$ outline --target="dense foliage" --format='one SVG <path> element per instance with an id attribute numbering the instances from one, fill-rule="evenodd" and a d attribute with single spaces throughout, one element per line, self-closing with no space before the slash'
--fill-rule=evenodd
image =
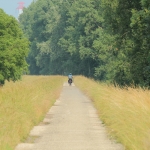
<path id="1" fill-rule="evenodd" d="M 70 72 L 74 74 L 81 74 L 101 80 L 108 81 L 112 83 L 116 83 L 122 85 L 137 84 L 135 85 L 150 86 L 150 42 L 149 44 L 150 36 L 150 4 L 149 0 L 131 0 L 133 1 L 125 0 L 77 0 L 38 0 L 32 3 L 28 8 L 26 8 L 20 18 L 20 22 L 24 31 L 24 32 L 31 42 L 31 51 L 28 58 L 28 61 L 30 65 L 30 74 L 64 74 Z"/>
<path id="2" fill-rule="evenodd" d="M 24 71 L 28 70 L 27 69 L 26 57 L 27 57 L 29 49 L 29 41 L 25 38 L 23 37 L 23 33 L 20 27 L 18 22 L 15 18 L 4 13 L 4 12 L 1 8 L 0 11 L 0 84 L 4 84 L 4 81 L 7 80 L 12 80 L 14 81 L 20 79 L 20 78 Z"/>

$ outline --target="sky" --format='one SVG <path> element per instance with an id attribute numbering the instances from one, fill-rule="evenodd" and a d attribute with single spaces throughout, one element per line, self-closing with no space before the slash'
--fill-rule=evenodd
<path id="1" fill-rule="evenodd" d="M 9 15 L 11 15 L 15 17 L 16 19 L 18 16 L 18 10 L 16 9 L 19 5 L 18 2 L 24 2 L 25 3 L 24 6 L 27 7 L 30 5 L 33 0 L 0 0 L 0 8 L 2 8 L 5 12 L 6 13 Z"/>

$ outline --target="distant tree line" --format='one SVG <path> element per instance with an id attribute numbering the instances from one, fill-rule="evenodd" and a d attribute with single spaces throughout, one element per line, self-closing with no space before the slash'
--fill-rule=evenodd
<path id="1" fill-rule="evenodd" d="M 1 9 L 0 10 L 0 85 L 3 85 L 5 81 L 6 80 L 10 81 L 11 80 L 15 81 L 21 78 L 22 74 L 28 71 L 28 67 L 26 60 L 27 55 L 28 57 L 29 47 L 29 40 L 26 38 L 25 38 L 23 33 L 17 20 L 13 17 L 8 15 Z"/>
<path id="2" fill-rule="evenodd" d="M 31 41 L 31 49 L 27 60 L 29 64 L 29 69 L 31 74 L 63 74 L 71 72 L 74 74 L 80 74 L 97 79 L 121 85 L 128 85 L 132 84 L 144 86 L 150 86 L 150 0 L 80 0 L 38 0 L 32 3 L 28 8 L 24 9 L 24 13 L 19 18 L 22 28 L 26 36 Z"/>

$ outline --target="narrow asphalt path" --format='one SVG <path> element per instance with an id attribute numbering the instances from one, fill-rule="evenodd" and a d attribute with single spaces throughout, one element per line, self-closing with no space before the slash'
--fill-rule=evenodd
<path id="1" fill-rule="evenodd" d="M 30 136 L 35 137 L 39 137 L 35 141 L 35 143 L 29 143 L 21 144 L 16 147 L 16 150 L 124 150 L 122 145 L 110 140 L 107 135 L 105 128 L 99 119 L 96 110 L 93 106 L 92 102 L 75 86 L 70 86 L 66 83 L 64 83 L 63 89 L 59 99 L 57 100 L 55 104 L 50 110 L 47 114 L 42 124 L 36 127 L 30 132 Z"/>

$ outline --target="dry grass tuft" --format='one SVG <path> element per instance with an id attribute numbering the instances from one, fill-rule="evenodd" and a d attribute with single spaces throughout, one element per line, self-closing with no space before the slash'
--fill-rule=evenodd
<path id="1" fill-rule="evenodd" d="M 145 90 L 138 88 L 131 88 L 129 87 L 125 89 L 120 89 L 119 87 L 109 86 L 103 83 L 99 83 L 94 81 L 94 80 L 86 78 L 82 76 L 77 76 L 75 79 L 75 83 L 80 89 L 86 93 L 88 97 L 92 100 L 99 113 L 99 115 L 101 119 L 104 123 L 108 129 L 110 136 L 116 139 L 125 146 L 126 150 L 150 150 L 150 92 L 149 90 Z"/>
<path id="2" fill-rule="evenodd" d="M 22 141 L 27 138 L 28 134 L 32 127 L 40 122 L 43 118 L 45 114 L 48 110 L 54 103 L 57 98 L 58 98 L 64 81 L 64 77 L 58 76 L 23 76 L 23 77 L 22 81 L 15 82 L 15 83 L 11 82 L 7 82 L 4 86 L 0 88 L 0 149 L 3 150 L 9 150 L 13 149 L 16 145 L 18 143 Z"/>

